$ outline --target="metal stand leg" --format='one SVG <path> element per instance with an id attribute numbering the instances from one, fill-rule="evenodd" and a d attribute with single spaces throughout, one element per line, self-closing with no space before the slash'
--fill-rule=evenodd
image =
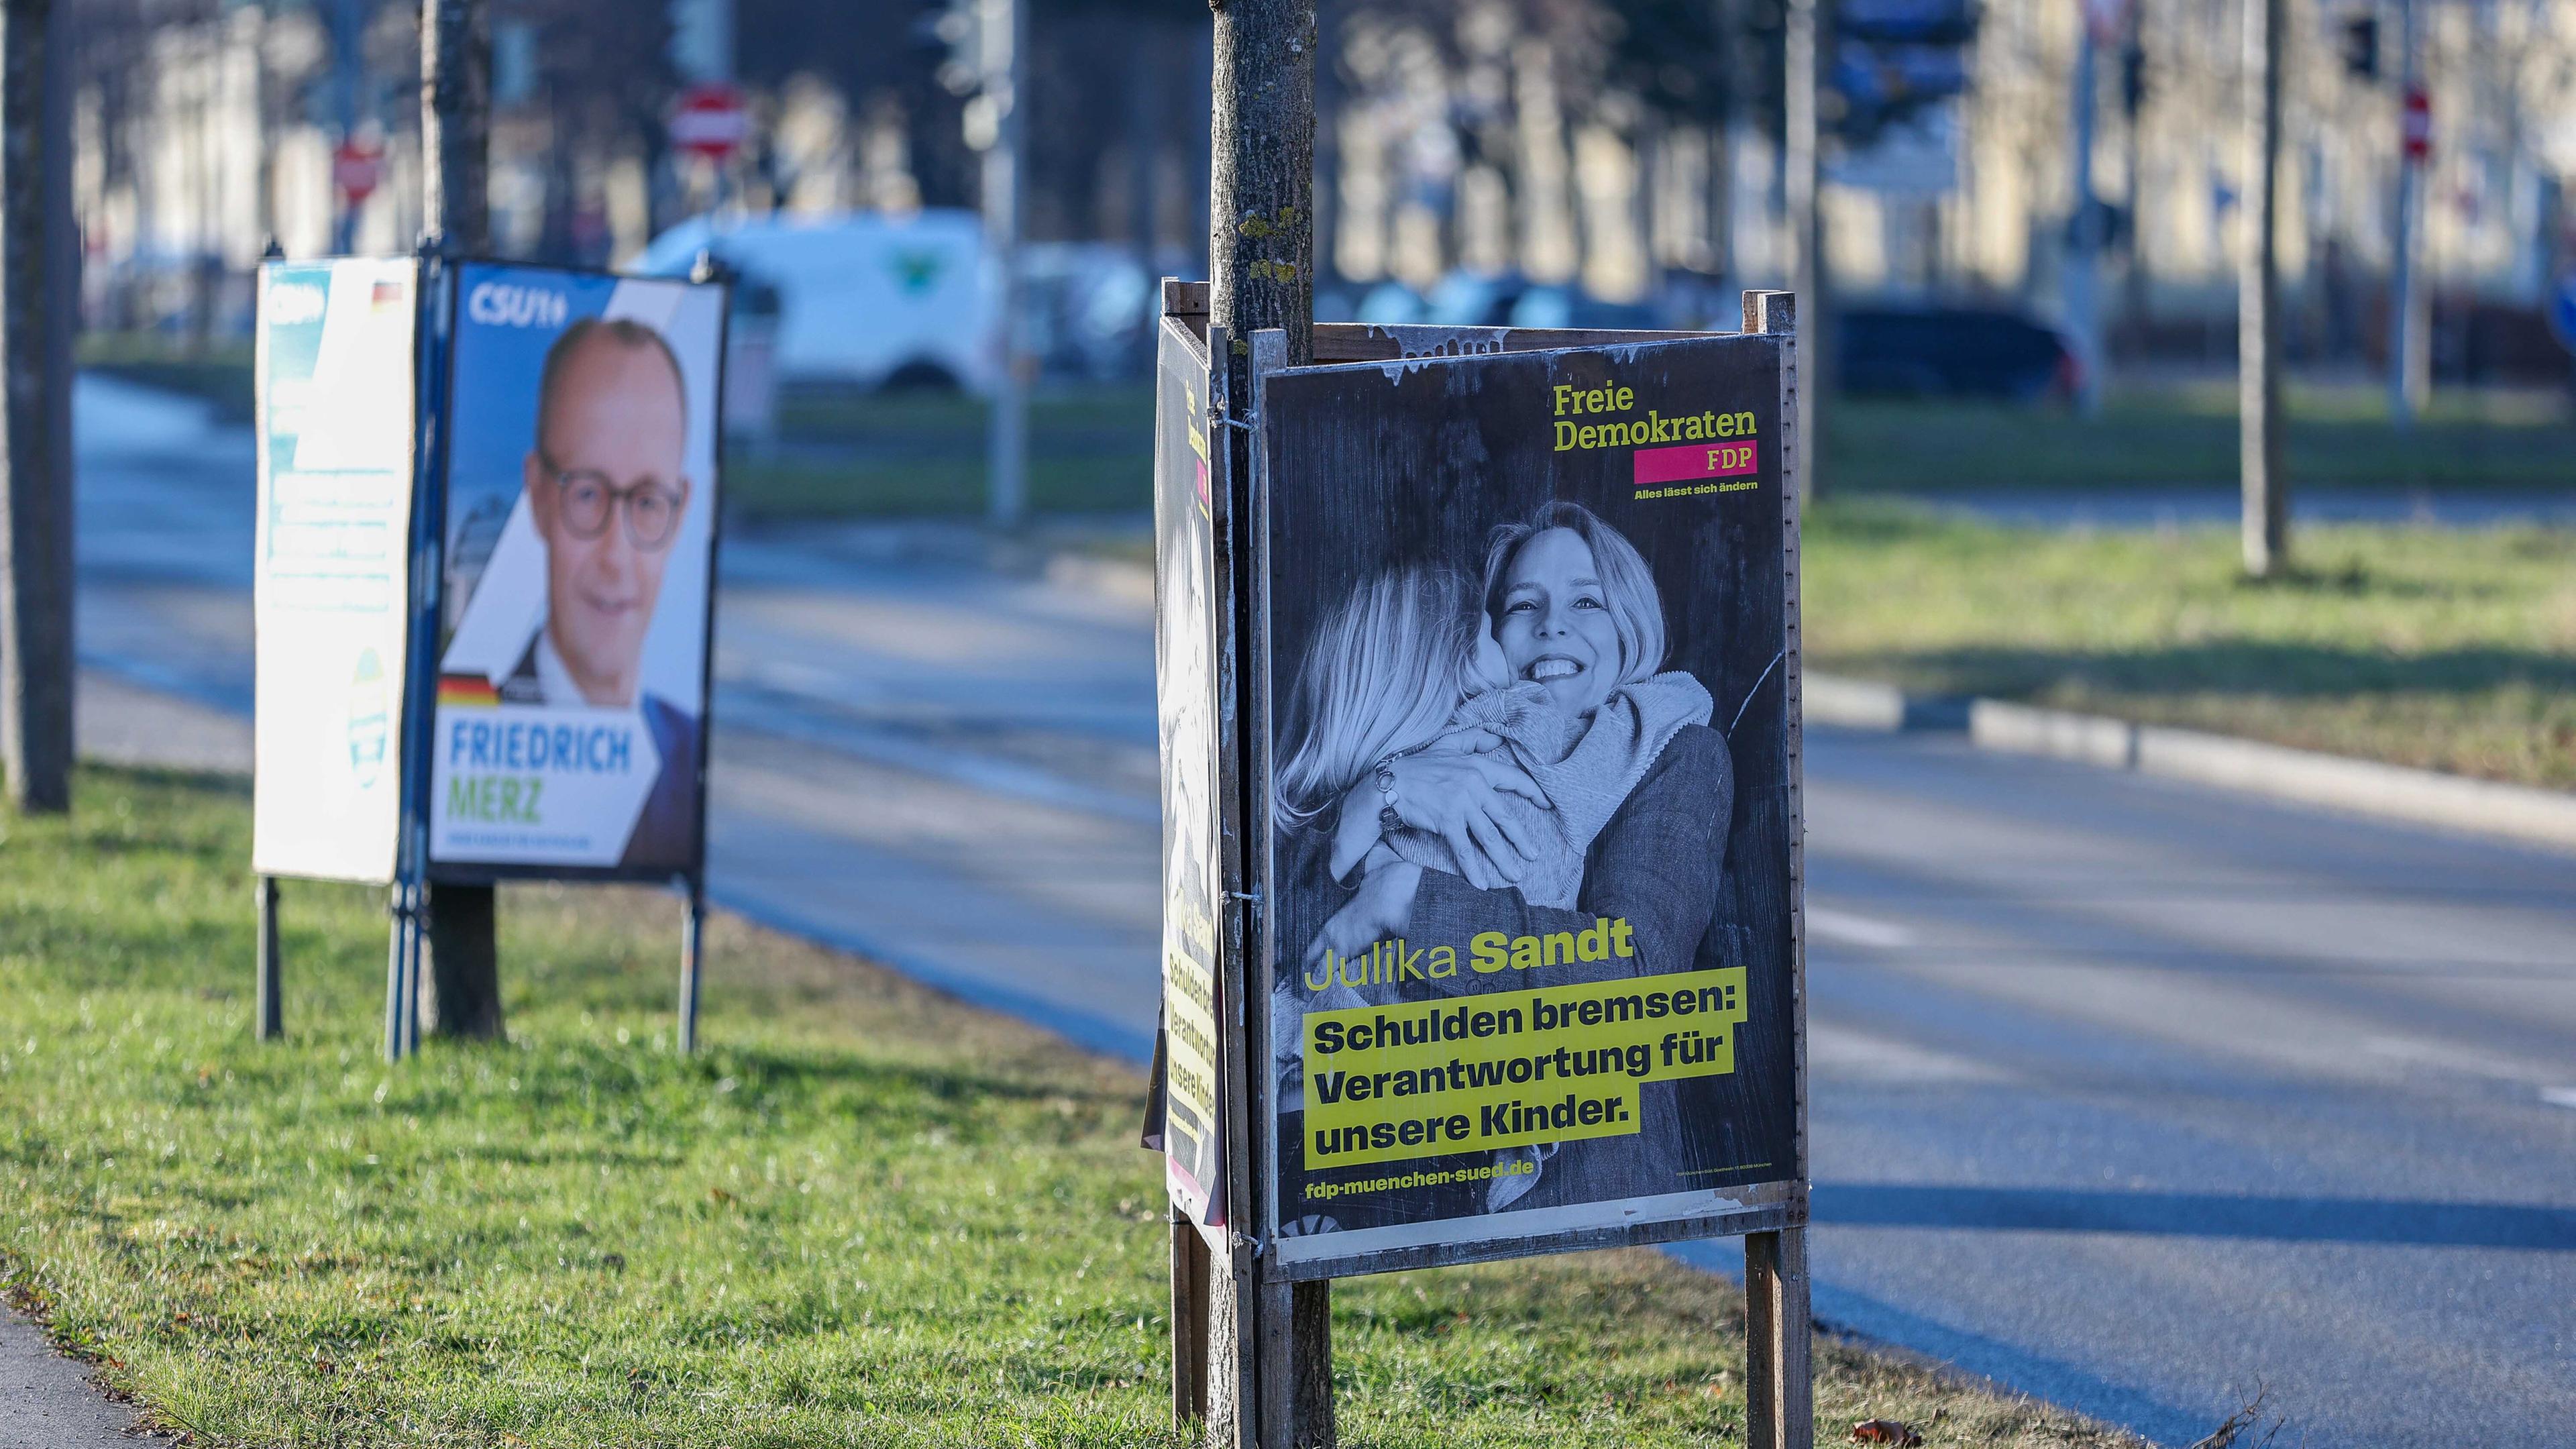
<path id="1" fill-rule="evenodd" d="M 1746 1235 L 1746 1260 L 1748 1396 L 1747 1449 L 1810 1449 L 1814 1439 L 1811 1367 L 1812 1316 L 1803 1227 Z"/>
<path id="2" fill-rule="evenodd" d="M 410 982 L 408 959 L 411 946 L 410 933 L 417 914 L 408 885 L 397 881 L 390 891 L 390 924 L 384 1028 L 384 1053 L 388 1063 L 401 1061 L 404 1051 L 404 1026 Z"/>
<path id="3" fill-rule="evenodd" d="M 426 903 L 421 887 L 416 884 L 412 889 L 412 907 L 405 936 L 402 985 L 399 995 L 400 1051 L 406 1057 L 417 1053 L 421 1015 L 420 1004 L 421 986 L 428 931 Z"/>
<path id="4" fill-rule="evenodd" d="M 277 932 L 279 889 L 276 877 L 263 875 L 257 879 L 257 953 L 255 1003 L 255 1037 L 259 1040 L 276 1040 L 282 1036 L 282 1009 L 280 971 L 280 949 Z"/>
<path id="5" fill-rule="evenodd" d="M 682 959 L 678 1012 L 678 1050 L 683 1055 L 695 1052 L 702 969 L 704 898 L 702 886 L 692 881 L 688 893 L 684 925 Z"/>

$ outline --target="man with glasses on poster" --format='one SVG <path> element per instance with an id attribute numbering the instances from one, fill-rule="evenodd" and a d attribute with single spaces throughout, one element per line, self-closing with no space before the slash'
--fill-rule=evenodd
<path id="1" fill-rule="evenodd" d="M 524 486 L 532 521 L 547 550 L 546 616 L 543 625 L 498 692 L 502 703 L 639 709 L 661 759 L 660 770 L 625 847 L 621 866 L 683 868 L 691 857 L 700 741 L 695 716 L 641 687 L 644 650 L 666 569 L 693 491 L 685 471 L 686 403 L 679 365 L 666 339 L 644 323 L 626 319 L 583 319 L 564 331 L 547 353 L 540 382 L 536 437 L 524 463 Z"/>

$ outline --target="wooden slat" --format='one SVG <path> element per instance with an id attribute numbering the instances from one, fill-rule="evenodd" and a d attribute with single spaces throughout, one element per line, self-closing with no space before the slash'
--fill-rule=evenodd
<path id="1" fill-rule="evenodd" d="M 1275 1254 L 1265 1263 L 1265 1275 L 1274 1280 L 1303 1281 L 1452 1266 L 1563 1253 L 1733 1236 L 1794 1225 L 1806 1221 L 1805 1196 L 1799 1184 L 1784 1182 L 1739 1189 L 1749 1197 L 1776 1195 L 1779 1201 L 1738 1212 L 1649 1223 L 1624 1223 L 1531 1236 L 1428 1245 L 1296 1262 L 1280 1261 Z"/>
<path id="2" fill-rule="evenodd" d="M 1748 290 L 1741 299 L 1744 331 L 1781 337 L 1781 485 L 1783 516 L 1784 624 L 1790 869 L 1792 1086 L 1795 1100 L 1796 1224 L 1746 1238 L 1748 1449 L 1809 1449 L 1813 1442 L 1812 1317 L 1804 1225 L 1808 1181 L 1805 936 L 1803 910 L 1803 787 L 1799 597 L 1800 527 L 1805 440 L 1798 431 L 1798 343 L 1794 294 Z"/>
<path id="3" fill-rule="evenodd" d="M 1315 327 L 1315 360 L 1318 365 L 1393 360 L 1409 357 L 1452 356 L 1691 339 L 1711 335 L 1697 332 L 1487 327 L 1445 327 L 1415 324 L 1387 325 L 1330 322 Z"/>

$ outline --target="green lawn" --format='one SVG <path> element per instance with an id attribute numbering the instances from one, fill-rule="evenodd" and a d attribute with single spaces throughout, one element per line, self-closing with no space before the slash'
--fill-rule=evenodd
<path id="1" fill-rule="evenodd" d="M 254 405 L 253 346 L 248 338 L 212 340 L 202 351 L 189 346 L 185 340 L 154 333 L 85 333 L 77 340 L 77 366 L 135 383 L 204 398 L 214 404 L 217 414 L 227 421 L 246 425 L 252 418 Z"/>
<path id="2" fill-rule="evenodd" d="M 2300 573 L 2281 584 L 2251 585 L 2239 577 L 2235 530 L 2213 528 L 2113 533 L 1993 527 L 1888 504 L 1847 503 L 1818 509 L 1809 521 L 1803 583 L 1806 656 L 1813 667 L 1876 676 L 1925 690 L 1995 696 L 2204 728 L 2512 781 L 2576 789 L 2576 532 L 2549 529 L 2417 530 L 2388 527 L 2303 528 L 2293 536 Z"/>
<path id="3" fill-rule="evenodd" d="M 233 782 L 89 769 L 70 821 L 0 819 L 0 1277 L 157 1419 L 214 1446 L 800 1446 L 826 1444 L 1168 1445 L 1160 1173 L 1134 1145 L 1139 1074 L 847 958 L 717 918 L 701 1054 L 681 1059 L 670 1045 L 676 906 L 646 892 L 512 888 L 502 903 L 513 1043 L 431 1048 L 396 1070 L 376 1057 L 384 929 L 376 892 L 301 884 L 285 891 L 289 1042 L 251 1042 L 247 794 Z M 1631 1251 L 1352 1281 L 1336 1293 L 1337 1381 L 1346 1445 L 1717 1445 L 1742 1436 L 1741 1298 L 1723 1284 Z M 2132 1442 L 2039 1405 L 1995 1397 L 1829 1340 L 1819 1350 L 1824 1438 L 1868 1414 L 1910 1419 L 1936 1444 L 2107 1446 Z"/>
<path id="4" fill-rule="evenodd" d="M 2099 419 L 2086 420 L 2068 410 L 1974 400 L 1840 399 L 1827 412 L 1826 486 L 1840 492 L 1930 495 L 1990 489 L 2112 489 L 2153 485 L 2233 485 L 2238 475 L 2238 427 L 2233 378 L 2193 384 L 2113 390 Z M 2564 395 L 2453 390 L 2437 393 L 2423 421 L 2402 435 L 2392 428 L 2377 390 L 2348 386 L 2293 386 L 2286 402 L 2285 468 L 2293 483 L 2354 488 L 2568 488 L 2576 485 L 2576 421 Z"/>
<path id="5" fill-rule="evenodd" d="M 727 488 L 732 509 L 750 518 L 980 514 L 986 509 L 986 405 L 979 399 L 952 393 L 911 392 L 790 399 L 782 409 L 781 426 L 787 445 L 768 458 L 739 449 L 728 459 Z M 1143 511 L 1151 507 L 1152 395 L 1143 385 L 1049 390 L 1036 395 L 1030 408 L 1028 479 L 1031 507 L 1045 513 Z"/>
<path id="6" fill-rule="evenodd" d="M 2086 420 L 2065 409 L 1976 400 L 1840 398 L 1827 410 L 1826 480 L 1836 493 L 1929 495 L 1997 489 L 2100 489 L 2231 484 L 2237 471 L 2234 380 L 2222 377 L 2193 382 L 2114 387 L 2101 418 Z M 782 446 L 767 454 L 739 448 L 728 458 L 728 498 L 738 515 L 759 519 L 982 514 L 986 505 L 986 403 L 958 392 L 796 395 L 782 406 Z M 2386 422 L 2383 393 L 2371 384 L 2298 382 L 2288 390 L 2287 469 L 2295 484 L 2382 489 L 2564 489 L 2576 483 L 2576 409 L 2565 392 L 2451 389 L 2436 392 L 2422 423 L 2401 435 Z M 1142 383 L 1048 386 L 1030 408 L 1030 504 L 1043 513 L 1146 511 L 1150 506 L 1151 388 Z M 128 379 L 210 398 L 234 420 L 247 420 L 252 400 L 247 343 L 221 344 L 200 357 L 160 334 L 98 334 L 81 339 L 82 364 Z"/>

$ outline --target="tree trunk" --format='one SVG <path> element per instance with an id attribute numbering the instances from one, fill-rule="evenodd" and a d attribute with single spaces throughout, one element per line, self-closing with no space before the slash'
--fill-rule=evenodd
<path id="1" fill-rule="evenodd" d="M 490 40 L 486 0 L 423 0 L 421 15 L 422 55 L 422 145 L 424 161 L 424 231 L 441 239 L 448 255 L 474 255 L 488 250 L 488 165 Z"/>
<path id="2" fill-rule="evenodd" d="M 2280 421 L 2281 367 L 2280 314 L 2276 252 L 2281 107 L 2281 34 L 2284 0 L 2245 0 L 2244 49 L 2249 180 L 2239 284 L 2241 530 L 2244 571 L 2253 578 L 2269 578 L 2285 569 L 2288 561 L 2287 480 L 2283 473 Z"/>
<path id="3" fill-rule="evenodd" d="M 1290 366 L 1312 362 L 1313 169 L 1314 111 L 1313 57 L 1316 29 L 1313 0 L 1218 0 L 1214 7 L 1214 64 L 1210 225 L 1211 325 L 1224 327 L 1232 340 L 1230 370 L 1239 384 L 1247 383 L 1250 335 L 1260 329 L 1285 329 Z M 1234 395 L 1248 402 L 1248 384 Z"/>
<path id="4" fill-rule="evenodd" d="M 1784 189 L 1796 306 L 1800 319 L 1797 437 L 1802 451 L 1802 498 L 1811 504 L 1825 495 L 1826 451 L 1824 432 L 1833 380 L 1833 331 L 1828 262 L 1819 193 L 1821 126 L 1818 96 L 1824 55 L 1832 34 L 1829 0 L 1789 0 L 1786 13 L 1785 142 Z"/>
<path id="5" fill-rule="evenodd" d="M 489 28 L 485 0 L 422 0 L 422 145 L 424 164 L 424 231 L 446 257 L 472 256 L 488 251 Z M 417 988 L 416 1009 L 420 1031 L 441 1037 L 499 1039 L 505 1035 L 494 921 L 494 887 L 441 883 L 425 890 L 424 962 Z"/>
<path id="6" fill-rule="evenodd" d="M 1236 408 L 1250 403 L 1250 342 L 1256 330 L 1284 329 L 1288 366 L 1313 361 L 1314 165 L 1314 61 L 1317 32 L 1314 0 L 1212 0 L 1213 26 L 1210 228 L 1210 321 L 1230 338 L 1227 368 Z M 1332 1444 L 1328 1281 L 1294 1284 L 1288 1334 L 1255 1333 L 1256 1342 L 1286 1342 L 1289 1403 L 1259 1406 L 1263 1419 L 1287 1418 L 1285 1441 L 1305 1449 Z M 1248 434 L 1229 428 L 1239 478 L 1250 476 Z M 1211 1344 L 1211 1360 L 1229 1362 L 1244 1345 Z M 1230 1332 L 1237 1317 L 1218 1314 L 1218 1333 Z M 1278 1374 L 1261 1373 L 1258 1382 L 1277 1383 Z"/>
<path id="7" fill-rule="evenodd" d="M 7 0 L 0 8 L 0 231 L 0 370 L 6 398 L 0 401 L 0 757 L 11 802 L 22 812 L 67 811 L 73 750 L 72 555 L 68 409 L 67 253 L 56 230 L 68 224 L 68 171 L 60 125 L 67 117 L 59 64 L 48 64 L 51 0 Z"/>

